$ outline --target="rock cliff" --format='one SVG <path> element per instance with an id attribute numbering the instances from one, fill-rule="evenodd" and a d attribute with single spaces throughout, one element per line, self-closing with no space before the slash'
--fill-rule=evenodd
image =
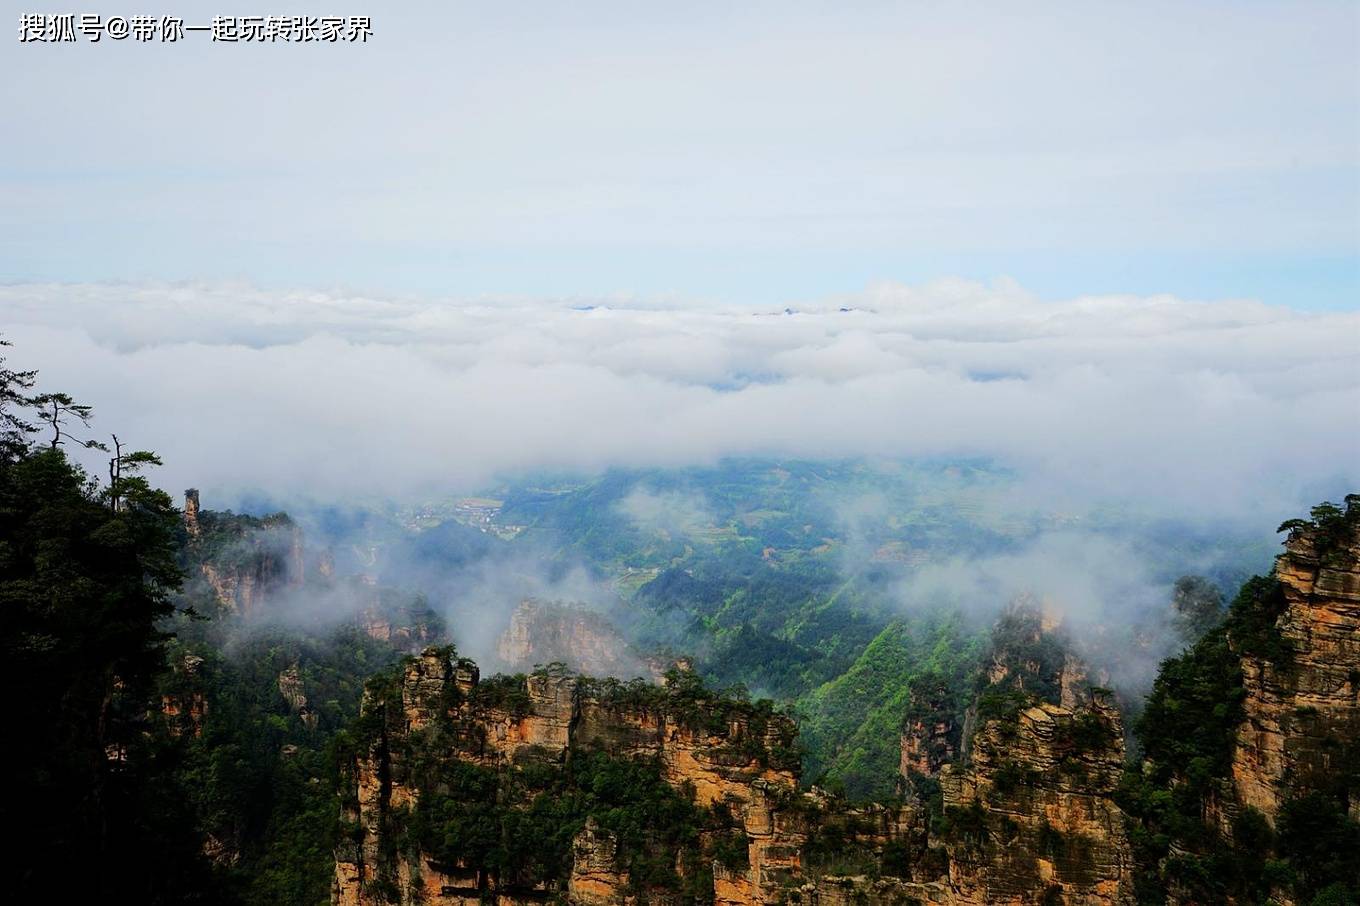
<path id="1" fill-rule="evenodd" d="M 294 663 L 278 675 L 277 682 L 278 690 L 292 712 L 310 729 L 317 729 L 318 717 L 309 705 L 298 663 Z"/>
<path id="2" fill-rule="evenodd" d="M 948 766 L 941 775 L 947 841 L 949 902 L 958 904 L 1059 902 L 1107 906 L 1133 902 L 1133 862 L 1121 812 L 1112 799 L 1124 764 L 1123 734 L 1118 712 L 1105 695 L 1096 693 L 1088 706 L 1075 711 L 1045 702 L 1023 709 L 1014 719 L 995 720 L 980 729 L 973 742 L 971 764 L 965 767 Z"/>
<path id="3" fill-rule="evenodd" d="M 689 864 L 707 859 L 704 899 L 731 906 L 795 901 L 969 904 L 1062 902 L 1102 904 L 1131 903 L 1130 860 L 1121 815 L 1110 799 L 1124 760 L 1119 714 L 1100 692 L 1075 711 L 1044 702 L 988 723 L 978 732 L 969 764 L 940 770 L 945 825 L 931 830 L 924 805 L 852 807 L 816 791 L 799 792 L 793 726 L 786 717 L 697 695 L 694 676 L 673 670 L 665 687 L 592 681 L 562 671 L 481 681 L 472 662 L 453 658 L 447 649 L 431 649 L 407 664 L 394 684 L 369 690 L 364 707 L 370 731 L 348 765 L 343 821 L 352 831 L 337 851 L 334 902 L 351 906 L 385 903 L 469 904 L 489 897 L 511 904 L 559 896 L 590 906 L 666 900 L 675 894 L 643 887 L 631 876 L 618 839 L 588 816 L 572 834 L 568 863 L 557 877 L 509 878 L 408 841 L 420 838 L 420 814 L 459 780 L 430 781 L 429 763 L 474 765 L 505 799 L 527 773 L 565 771 L 591 751 L 655 767 L 658 777 L 717 822 L 706 824 L 693 853 L 680 847 L 668 856 L 682 880 Z M 541 808 L 526 798 L 515 809 Z"/>
<path id="4" fill-rule="evenodd" d="M 590 680 L 560 671 L 481 681 L 474 664 L 432 648 L 409 662 L 392 685 L 370 689 L 364 708 L 370 730 L 346 771 L 344 822 L 352 831 L 337 851 L 334 902 L 351 906 L 385 903 L 469 904 L 487 897 L 518 903 L 565 895 L 570 902 L 598 906 L 664 900 L 673 895 L 639 886 L 611 833 L 588 817 L 573 832 L 568 863 L 556 877 L 508 878 L 408 841 L 420 838 L 420 816 L 454 781 L 430 782 L 429 763 L 475 765 L 505 797 L 525 772 L 567 771 L 590 751 L 654 766 L 660 779 L 718 822 L 707 824 L 693 853 L 680 847 L 668 856 L 682 880 L 688 864 L 707 859 L 704 899 L 731 906 L 792 901 L 955 904 L 1068 902 L 1100 905 L 1131 902 L 1131 860 L 1120 813 L 1110 798 L 1123 765 L 1123 736 L 1117 711 L 1103 693 L 1091 692 L 1075 711 L 1044 702 L 983 722 L 966 765 L 945 765 L 939 772 L 945 822 L 932 830 L 925 805 L 851 807 L 817 791 L 799 792 L 793 723 L 755 706 L 705 698 L 694 674 L 672 670 L 665 686 Z M 515 808 L 539 809 L 527 799 Z"/>
<path id="5" fill-rule="evenodd" d="M 594 817 L 589 817 L 581 831 L 573 840 L 573 860 L 567 891 L 569 901 L 582 906 L 607 906 L 624 901 L 629 879 L 627 872 L 618 859 L 618 841 L 614 834 L 600 828 Z"/>
<path id="6" fill-rule="evenodd" d="M 503 666 L 510 670 L 532 670 L 537 666 L 557 662 L 587 675 L 620 677 L 651 676 L 655 673 L 603 615 L 582 606 L 526 598 L 512 612 L 509 626 L 498 640 L 497 655 Z"/>
<path id="7" fill-rule="evenodd" d="M 1281 528 L 1290 534 L 1271 574 L 1248 579 L 1223 617 L 1180 655 L 1164 661 L 1136 728 L 1144 757 L 1121 781 L 1120 798 L 1136 844 L 1141 899 L 1155 894 L 1176 905 L 1211 902 L 1299 904 L 1354 901 L 1360 897 L 1360 807 L 1360 697 L 1360 496 L 1348 495 L 1344 508 L 1326 502 L 1312 509 L 1310 519 L 1289 520 Z"/>
<path id="8" fill-rule="evenodd" d="M 712 901 L 719 906 L 901 906 L 906 903 L 1117 906 L 1148 902 L 1308 902 L 1321 890 L 1348 891 L 1357 871 L 1344 860 L 1316 866 L 1292 854 L 1319 839 L 1360 841 L 1360 775 L 1360 499 L 1344 520 L 1296 526 L 1271 578 L 1247 583 L 1270 598 L 1238 607 L 1181 658 L 1168 660 L 1148 708 L 1206 714 L 1166 740 L 1190 739 L 1206 756 L 1127 762 L 1121 715 L 1098 664 L 1089 668 L 1035 606 L 1023 603 L 1003 613 L 972 704 L 947 700 L 945 687 L 932 680 L 910 690 L 901 741 L 903 802 L 853 806 L 817 789 L 799 790 L 796 726 L 768 708 L 706 691 L 692 671 L 671 670 L 663 686 L 593 680 L 555 669 L 482 681 L 474 664 L 434 648 L 407 662 L 400 675 L 371 686 L 342 790 L 345 839 L 337 849 L 333 893 L 336 904 L 527 904 L 551 900 L 593 906 Z M 1306 793 L 1341 802 L 1341 812 L 1305 845 L 1287 820 Z M 515 827 L 558 855 L 536 862 L 503 847 L 491 860 L 477 839 L 512 839 Z M 602 791 L 627 786 L 631 798 L 595 811 L 571 809 Z M 648 803 L 641 827 L 618 818 L 636 803 Z M 671 792 L 669 800 L 647 785 L 648 776 Z M 649 834 L 681 827 L 662 840 Z M 618 764 L 645 766 L 632 775 Z M 1254 874 L 1239 885 L 1230 874 Z"/>
<path id="9" fill-rule="evenodd" d="M 697 678 L 673 670 L 670 681 L 686 688 L 590 681 L 567 673 L 546 672 L 481 681 L 472 662 L 452 658 L 446 649 L 431 649 L 407 664 L 395 686 L 366 694 L 364 715 L 372 731 L 348 767 L 343 818 L 353 832 L 337 853 L 334 903 L 356 905 L 382 903 L 468 904 L 487 897 L 516 902 L 546 898 L 558 884 L 575 903 L 622 903 L 639 892 L 618 860 L 618 844 L 588 819 L 571 842 L 572 863 L 566 877 L 528 885 L 523 878 L 497 877 L 418 848 L 393 852 L 392 837 L 425 798 L 441 794 L 439 784 L 425 783 L 425 765 L 459 763 L 486 770 L 499 790 L 513 790 L 527 771 L 557 770 L 593 752 L 654 766 L 660 778 L 705 813 L 724 817 L 705 834 L 742 840 L 737 867 L 712 866 L 712 898 L 724 904 L 771 902 L 799 871 L 802 836 L 798 815 L 786 805 L 797 796 L 796 756 L 792 748 L 795 729 L 788 719 L 743 703 L 711 701 L 696 693 Z M 688 854 L 676 851 L 677 876 Z"/>
<path id="10" fill-rule="evenodd" d="M 261 519 L 201 509 L 198 491 L 186 490 L 183 516 L 188 541 L 182 556 L 189 581 L 186 588 L 191 594 L 203 587 L 219 609 L 229 615 L 250 616 L 258 611 L 260 603 L 291 584 L 299 584 L 303 579 L 301 531 L 288 517 L 281 514 Z"/>
<path id="11" fill-rule="evenodd" d="M 1341 523 L 1331 536 L 1315 527 L 1293 530 L 1274 569 L 1284 601 L 1275 627 L 1289 655 L 1275 662 L 1250 656 L 1242 657 L 1245 719 L 1238 729 L 1231 771 L 1233 788 L 1240 803 L 1257 809 L 1272 822 L 1289 796 L 1328 787 L 1334 782 L 1340 766 L 1360 762 L 1360 522 Z M 1360 817 L 1360 787 L 1348 790 L 1350 814 Z"/>
<path id="12" fill-rule="evenodd" d="M 944 765 L 956 758 L 959 751 L 962 728 L 956 718 L 947 683 L 925 681 L 910 690 L 908 712 L 900 738 L 899 774 L 905 779 L 914 774 L 933 778 Z"/>
<path id="13" fill-rule="evenodd" d="M 202 685 L 200 674 L 204 658 L 195 655 L 187 654 L 173 662 L 168 687 L 162 694 L 160 711 L 167 730 L 172 737 L 191 736 L 196 738 L 201 735 L 204 721 L 208 714 L 209 704 Z"/>
<path id="14" fill-rule="evenodd" d="M 443 639 L 441 621 L 420 595 L 380 586 L 367 576 L 337 577 L 330 551 L 309 549 L 301 529 L 285 514 L 257 517 L 201 509 L 197 490 L 187 490 L 183 512 L 187 540 L 180 555 L 186 577 L 184 597 L 201 612 L 217 612 L 226 617 L 265 622 L 284 616 L 291 622 L 315 620 L 317 624 L 330 624 L 340 617 L 350 619 L 370 636 L 412 655 Z"/>

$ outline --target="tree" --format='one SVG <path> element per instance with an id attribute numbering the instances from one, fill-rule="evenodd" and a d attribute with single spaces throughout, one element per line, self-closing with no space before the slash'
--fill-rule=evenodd
<path id="1" fill-rule="evenodd" d="M 1181 639 L 1187 643 L 1194 643 L 1222 619 L 1224 612 L 1224 602 L 1220 590 L 1204 577 L 1187 575 L 1180 578 L 1175 583 L 1173 597 L 1174 622 Z"/>
<path id="2" fill-rule="evenodd" d="M 109 482 L 106 493 L 110 509 L 116 511 L 125 506 L 142 504 L 155 492 L 141 472 L 148 467 L 163 465 L 158 456 L 148 451 L 136 451 L 125 453 L 117 435 L 113 433 L 114 456 L 109 459 Z"/>
<path id="3" fill-rule="evenodd" d="M 181 583 L 175 555 L 179 519 L 169 497 L 135 472 L 157 461 L 152 453 L 118 453 L 112 483 L 104 488 L 65 455 L 66 420 L 88 424 L 92 410 L 59 393 L 31 394 L 36 374 L 0 369 L 0 424 L 4 446 L 0 462 L 0 687 L 6 691 L 7 744 L 0 748 L 0 771 L 11 791 L 0 799 L 0 819 L 16 832 L 10 845 L 12 899 L 37 902 L 51 900 L 53 882 L 71 897 L 83 879 L 89 894 L 145 903 L 193 900 L 186 877 L 199 863 L 195 843 L 157 783 L 165 768 L 149 726 L 155 680 L 164 668 L 163 636 L 157 623 L 174 610 L 170 595 Z M 52 428 L 51 442 L 35 446 L 28 411 Z"/>
<path id="4" fill-rule="evenodd" d="M 107 450 L 106 446 L 100 442 L 88 439 L 83 441 L 74 438 L 65 427 L 73 418 L 85 427 L 89 428 L 92 415 L 92 406 L 77 403 L 67 393 L 46 393 L 31 397 L 26 404 L 36 410 L 38 418 L 53 432 L 49 445 L 55 450 L 68 440 L 74 440 L 81 446 L 92 449 Z"/>
<path id="5" fill-rule="evenodd" d="M 39 429 L 21 414 L 23 410 L 31 407 L 32 399 L 29 394 L 36 382 L 36 371 L 16 371 L 5 367 L 5 357 L 0 354 L 0 461 L 10 462 L 27 450 L 28 438 Z M 11 343 L 0 338 L 0 347 L 10 347 Z"/>

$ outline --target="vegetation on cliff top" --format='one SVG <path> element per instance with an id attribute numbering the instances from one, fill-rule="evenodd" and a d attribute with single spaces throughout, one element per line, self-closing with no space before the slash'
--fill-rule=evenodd
<path id="1" fill-rule="evenodd" d="M 682 894 L 687 902 L 712 901 L 712 882 L 698 835 L 702 829 L 726 829 L 711 811 L 694 806 L 691 792 L 677 791 L 662 779 L 659 765 L 653 761 L 621 759 L 596 751 L 575 752 L 563 765 L 530 764 L 498 771 L 450 758 L 414 768 L 426 773 L 422 793 L 401 837 L 449 871 L 474 872 L 484 890 L 523 889 L 564 879 L 571 871 L 573 841 L 589 819 L 618 842 L 618 866 L 628 873 L 630 891 L 668 890 Z M 686 869 L 684 878 L 676 870 L 678 853 Z"/>
<path id="2" fill-rule="evenodd" d="M 807 754 L 804 772 L 809 781 L 853 800 L 888 799 L 896 793 L 902 724 L 917 718 L 942 718 L 961 726 L 975 672 L 980 664 L 984 643 L 982 634 L 968 628 L 958 616 L 941 613 L 901 619 L 886 626 L 845 673 L 800 699 L 795 709 L 800 721 L 800 738 Z"/>
<path id="3" fill-rule="evenodd" d="M 16 901 L 44 902 L 59 879 L 66 894 L 101 893 L 147 903 L 178 900 L 198 891 L 207 866 L 180 830 L 185 824 L 182 806 L 162 784 L 174 761 L 149 731 L 155 682 L 164 665 L 164 639 L 156 624 L 172 611 L 171 595 L 181 580 L 175 561 L 177 518 L 167 494 L 151 488 L 139 469 L 156 463 L 150 453 L 126 453 L 115 438 L 107 482 L 95 479 L 67 456 L 68 447 L 105 450 L 105 445 L 72 435 L 86 431 L 92 413 L 63 394 L 35 394 L 35 374 L 6 369 L 0 357 L 0 683 L 6 691 L 8 734 L 0 753 L 0 770 L 10 788 L 3 801 L 5 824 L 17 832 L 8 846 L 8 895 Z"/>
<path id="4" fill-rule="evenodd" d="M 342 731 L 358 714 L 365 678 L 398 658 L 395 650 L 350 625 L 313 635 L 281 628 L 264 629 L 235 638 L 228 653 L 196 635 L 197 626 L 181 627 L 181 638 L 172 649 L 174 659 L 188 654 L 203 659 L 191 679 L 167 677 L 166 693 L 199 694 L 207 704 L 199 734 L 183 734 L 172 743 L 177 753 L 177 768 L 167 781 L 189 808 L 195 837 L 220 849 L 223 857 L 215 867 L 214 884 L 226 900 L 247 904 L 321 904 L 329 901 L 338 819 L 338 749 L 345 737 Z M 281 693 L 280 676 L 294 670 L 307 701 L 305 719 Z"/>
<path id="5" fill-rule="evenodd" d="M 1258 576 L 1246 581 L 1224 618 L 1185 652 L 1164 662 L 1135 729 L 1144 758 L 1130 767 L 1121 784 L 1117 801 L 1130 817 L 1130 835 L 1139 867 L 1139 899 L 1145 903 L 1163 902 L 1169 886 L 1202 901 L 1265 901 L 1277 887 L 1292 890 L 1299 902 L 1334 903 L 1360 902 L 1360 862 L 1338 855 L 1360 848 L 1360 824 L 1347 814 L 1347 801 L 1360 790 L 1360 772 L 1340 764 L 1331 790 L 1303 790 L 1285 802 L 1273 831 L 1263 816 L 1248 807 L 1234 819 L 1228 836 L 1204 818 L 1230 795 L 1229 772 L 1237 730 L 1244 717 L 1243 657 L 1251 658 L 1288 672 L 1293 652 L 1276 625 L 1286 602 L 1278 579 Z M 1313 520 L 1291 520 L 1280 527 L 1294 538 L 1306 532 L 1324 549 L 1333 548 L 1360 528 L 1360 496 L 1348 495 L 1344 509 L 1328 503 L 1313 509 Z"/>
<path id="6" fill-rule="evenodd" d="M 589 821 L 618 844 L 617 866 L 627 873 L 629 893 L 650 895 L 666 891 L 689 903 L 712 902 L 712 862 L 735 866 L 745 859 L 739 824 L 725 806 L 697 807 L 692 787 L 667 784 L 657 759 L 616 757 L 599 749 L 572 750 L 561 764 L 528 759 L 513 765 L 489 767 L 460 756 L 467 730 L 452 711 L 462 702 L 441 698 L 431 724 L 411 733 L 405 730 L 402 678 L 410 659 L 368 681 L 364 713 L 344 742 L 344 759 L 351 764 L 379 745 L 395 755 L 401 782 L 418 791 L 416 807 L 382 814 L 382 835 L 391 855 L 425 853 L 442 869 L 468 878 L 483 893 L 532 889 L 539 884 L 561 884 L 571 871 L 573 842 Z M 726 735 L 735 717 L 749 724 L 744 740 L 756 749 L 740 751 L 752 758 L 773 759 L 763 748 L 764 723 L 772 717 L 771 704 L 713 690 L 691 671 L 672 670 L 664 686 L 580 678 L 576 692 L 616 709 L 655 708 L 698 729 Z M 495 676 L 476 685 L 464 702 L 474 709 L 492 708 L 527 715 L 531 703 L 524 675 Z M 399 894 L 389 860 L 380 866 L 376 892 L 395 901 Z M 425 653 L 453 663 L 457 653 L 448 645 Z M 547 665 L 540 674 L 567 676 L 561 665 Z"/>

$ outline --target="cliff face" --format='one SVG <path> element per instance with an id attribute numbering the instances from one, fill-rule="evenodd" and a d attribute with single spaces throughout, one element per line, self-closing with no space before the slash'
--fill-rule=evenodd
<path id="1" fill-rule="evenodd" d="M 318 716 L 309 706 L 300 670 L 298 664 L 293 664 L 278 675 L 277 682 L 278 690 L 292 712 L 296 714 L 308 728 L 314 730 L 318 724 Z"/>
<path id="2" fill-rule="evenodd" d="M 194 655 L 185 655 L 172 664 L 173 690 L 162 693 L 160 711 L 168 731 L 172 737 L 188 736 L 199 737 L 208 714 L 209 703 L 201 684 L 200 672 L 204 659 Z"/>
<path id="3" fill-rule="evenodd" d="M 911 722 L 901 735 L 899 771 L 904 777 L 914 773 L 933 778 L 943 765 L 955 757 L 956 753 L 952 739 L 956 731 L 951 721 L 942 720 L 929 723 L 918 720 Z"/>
<path id="4" fill-rule="evenodd" d="M 1098 692 L 1078 711 L 1043 703 L 986 725 L 977 735 L 968 767 L 946 766 L 939 774 L 949 830 L 933 838 L 924 809 L 916 805 L 851 808 L 816 791 L 799 793 L 791 722 L 777 715 L 697 710 L 665 690 L 638 696 L 639 687 L 586 681 L 572 675 L 539 673 L 517 681 L 500 678 L 482 683 L 474 666 L 433 648 L 407 665 L 394 690 L 366 699 L 366 715 L 381 727 L 349 765 L 343 820 L 353 831 L 337 852 L 333 900 L 338 904 L 423 903 L 472 905 L 472 901 L 531 902 L 564 894 L 570 902 L 598 906 L 644 901 L 669 902 L 668 896 L 636 887 L 615 836 L 589 818 L 575 834 L 568 864 L 558 878 L 509 882 L 435 852 L 394 843 L 424 797 L 441 795 L 417 759 L 468 764 L 493 773 L 501 789 L 513 789 L 517 770 L 563 770 L 590 751 L 655 765 L 661 779 L 699 807 L 727 817 L 700 836 L 739 841 L 740 853 L 711 863 L 711 897 L 721 906 L 790 902 L 983 904 L 1054 902 L 1121 904 L 1131 902 L 1131 863 L 1121 815 L 1110 798 L 1123 763 L 1122 733 L 1116 709 Z M 667 856 L 683 876 L 687 854 L 678 850 Z M 871 875 L 845 874 L 851 857 Z"/>
<path id="5" fill-rule="evenodd" d="M 205 586 L 219 608 L 227 614 L 249 616 L 259 609 L 261 602 L 285 587 L 301 583 L 304 578 L 301 531 L 286 516 L 277 516 L 260 519 L 201 510 L 197 490 L 186 490 L 183 518 L 188 541 L 184 564 L 190 580 L 190 591 L 195 583 Z"/>
<path id="6" fill-rule="evenodd" d="M 336 596 L 345 601 L 345 606 L 355 613 L 355 622 L 366 634 L 404 653 L 416 654 L 441 640 L 441 622 L 421 598 L 398 594 L 361 580 L 351 580 L 346 584 L 337 583 L 323 573 L 319 573 L 319 586 L 344 590 Z"/>
<path id="7" fill-rule="evenodd" d="M 1257 809 L 1273 822 L 1283 802 L 1294 794 L 1325 788 L 1340 766 L 1360 760 L 1360 525 L 1350 522 L 1337 538 L 1325 538 L 1319 530 L 1294 531 L 1274 568 L 1285 602 L 1275 628 L 1293 653 L 1286 664 L 1247 656 L 1242 659 L 1245 719 L 1238 730 L 1231 771 L 1232 784 L 1240 803 Z M 1360 818 L 1360 790 L 1349 790 L 1349 813 Z"/>
<path id="8" fill-rule="evenodd" d="M 566 664 L 573 670 L 593 676 L 629 677 L 655 675 L 646 663 L 632 652 L 629 644 L 605 617 L 584 607 L 527 599 L 519 604 L 512 614 L 510 624 L 498 641 L 497 656 L 509 670 L 523 671 L 554 662 Z"/>
<path id="9" fill-rule="evenodd" d="M 947 828 L 932 829 L 924 805 L 851 807 L 817 792 L 799 792 L 792 722 L 781 716 L 702 703 L 671 688 L 593 681 L 560 672 L 480 681 L 475 665 L 433 648 L 406 666 L 398 684 L 385 695 L 366 698 L 365 713 L 381 727 L 350 765 L 344 820 L 354 831 L 337 852 L 334 901 L 341 904 L 416 903 L 471 905 L 473 899 L 524 902 L 564 895 L 570 902 L 599 906 L 644 901 L 668 902 L 667 895 L 638 888 L 614 835 L 590 819 L 578 828 L 562 873 L 531 884 L 501 879 L 446 855 L 393 842 L 412 837 L 400 827 L 427 797 L 441 794 L 417 759 L 468 764 L 495 774 L 500 789 L 513 789 L 517 770 L 563 770 L 590 751 L 656 766 L 660 779 L 701 808 L 726 817 L 701 833 L 705 854 L 717 838 L 739 841 L 739 852 L 711 862 L 711 897 L 721 906 L 803 901 L 833 903 L 1038 904 L 1044 902 L 1123 904 L 1132 902 L 1131 863 L 1122 816 L 1111 798 L 1125 758 L 1118 712 L 1102 692 L 1084 687 L 1075 671 L 1065 690 L 1080 702 L 1073 710 L 1042 702 L 990 721 L 976 734 L 967 766 L 944 764 L 958 732 L 952 727 L 907 728 L 926 735 L 924 767 L 938 770 Z M 1022 657 L 1008 651 L 997 663 L 1015 661 L 1000 678 L 1006 690 L 1034 684 L 1028 666 L 1048 678 L 1050 653 L 1028 627 L 1018 636 Z M 678 849 L 668 856 L 681 876 L 690 856 Z M 698 681 L 678 670 L 667 677 L 675 685 Z"/>
<path id="10" fill-rule="evenodd" d="M 951 826 L 947 836 L 949 902 L 962 904 L 1059 902 L 1089 904 L 1133 903 L 1132 858 L 1125 832 L 1123 815 L 1112 799 L 1124 762 L 1123 736 L 1117 709 L 1101 694 L 1093 694 L 1090 705 L 1075 712 L 1047 702 L 1022 710 L 1015 721 L 995 721 L 983 727 L 974 738 L 971 764 L 963 769 L 950 766 L 940 775 L 945 811 Z"/>
<path id="11" fill-rule="evenodd" d="M 183 510 L 183 520 L 185 529 L 188 536 L 193 539 L 197 539 L 201 534 L 201 528 L 198 517 L 200 505 L 199 491 L 195 489 L 186 489 L 185 494 L 185 500 Z"/>
<path id="12" fill-rule="evenodd" d="M 333 902 L 358 906 L 381 903 L 469 904 L 491 898 L 514 902 L 547 898 L 550 886 L 505 882 L 417 850 L 392 852 L 393 818 L 411 812 L 426 794 L 411 758 L 415 749 L 437 739 L 428 756 L 439 762 L 459 762 L 498 772 L 502 778 L 526 765 L 559 766 L 582 753 L 604 752 L 614 757 L 655 762 L 663 780 L 702 807 L 719 805 L 745 841 L 744 867 L 714 871 L 713 891 L 716 902 L 735 904 L 770 902 L 799 868 L 802 838 L 798 818 L 783 805 L 797 794 L 796 762 L 778 754 L 790 748 L 795 731 L 791 722 L 777 715 L 747 716 L 673 712 L 660 694 L 640 701 L 619 694 L 619 687 L 587 684 L 575 676 L 539 673 L 518 681 L 481 683 L 475 666 L 433 648 L 406 666 L 398 688 L 383 701 L 366 696 L 366 716 L 381 723 L 382 731 L 351 763 L 343 818 L 355 831 L 337 853 Z M 572 846 L 572 865 L 563 885 L 574 903 L 623 903 L 630 883 L 609 834 L 588 820 Z"/>
<path id="13" fill-rule="evenodd" d="M 281 569 L 276 561 L 266 555 L 248 562 L 225 568 L 215 563 L 203 563 L 200 568 L 201 574 L 213 591 L 220 606 L 229 613 L 247 616 L 256 610 L 260 599 L 282 583 Z"/>
<path id="14" fill-rule="evenodd" d="M 291 619 L 329 623 L 343 616 L 372 637 L 400 651 L 415 654 L 442 639 L 442 623 L 421 596 L 377 585 L 369 576 L 336 577 L 330 551 L 309 549 L 300 528 L 282 513 L 261 518 L 200 509 L 198 491 L 188 490 L 183 510 L 187 542 L 180 557 L 186 576 L 185 595 L 201 612 L 216 610 L 225 616 L 268 620 L 285 614 Z"/>
<path id="15" fill-rule="evenodd" d="M 905 850 L 907 867 L 896 866 L 901 882 L 819 882 L 806 892 L 816 902 L 838 902 L 846 896 L 867 898 L 873 904 L 907 896 L 926 902 L 946 904 L 1131 903 L 1133 899 L 1133 860 L 1121 812 L 1113 799 L 1126 757 L 1120 715 L 1108 692 L 1090 684 L 1089 670 L 1035 600 L 1019 599 L 1003 612 L 993 630 L 993 649 L 985 667 L 986 680 L 959 726 L 944 685 L 911 689 L 909 718 L 902 733 L 900 768 L 907 788 L 922 797 L 938 782 L 940 822 L 899 835 L 898 852 Z"/>
<path id="16" fill-rule="evenodd" d="M 594 818 L 588 818 L 584 827 L 573 840 L 573 862 L 567 889 L 569 901 L 582 906 L 607 906 L 624 901 L 629 878 L 625 868 L 620 863 L 618 857 L 618 841 L 614 835 L 600 828 Z"/>

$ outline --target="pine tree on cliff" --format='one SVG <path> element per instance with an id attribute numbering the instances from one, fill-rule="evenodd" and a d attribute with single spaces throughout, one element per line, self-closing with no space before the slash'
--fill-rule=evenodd
<path id="1" fill-rule="evenodd" d="M 1254 735 L 1244 705 L 1250 694 L 1243 675 L 1248 660 L 1291 683 L 1296 652 L 1281 626 L 1289 602 L 1276 569 L 1270 575 L 1249 578 L 1223 616 L 1186 652 L 1164 661 L 1135 728 L 1142 750 L 1142 760 L 1131 764 L 1119 788 L 1118 803 L 1131 820 L 1130 835 L 1136 862 L 1140 903 L 1165 903 L 1172 892 L 1180 903 L 1279 902 L 1286 893 L 1289 901 L 1310 906 L 1352 906 L 1360 901 L 1360 831 L 1353 804 L 1360 798 L 1360 765 L 1347 719 L 1331 725 L 1313 722 L 1317 707 L 1292 707 L 1276 732 L 1304 750 L 1316 741 L 1320 771 L 1288 778 L 1274 820 L 1235 793 L 1235 749 Z M 1304 539 L 1315 562 L 1330 564 L 1340 576 L 1356 573 L 1356 539 L 1360 537 L 1360 495 L 1348 494 L 1342 507 L 1327 501 L 1313 508 L 1308 519 L 1291 519 L 1279 526 L 1292 543 Z M 1358 672 L 1340 684 L 1310 684 L 1310 693 L 1344 702 L 1343 716 L 1360 681 Z"/>
<path id="2" fill-rule="evenodd" d="M 1178 579 L 1174 585 L 1173 606 L 1173 625 L 1183 641 L 1192 645 L 1217 625 L 1224 615 L 1224 603 L 1222 593 L 1207 579 L 1200 576 L 1186 575 Z"/>
<path id="3" fill-rule="evenodd" d="M 187 895 L 179 877 L 195 856 L 175 851 L 189 836 L 176 831 L 175 806 L 157 791 L 157 772 L 161 767 L 146 729 L 154 679 L 163 668 L 162 636 L 155 625 L 172 610 L 170 595 L 181 580 L 174 560 L 177 520 L 169 497 L 126 470 L 153 462 L 149 454 L 121 454 L 114 471 L 124 473 L 110 486 L 102 486 L 66 455 L 63 421 L 68 415 L 87 424 L 91 411 L 62 394 L 34 394 L 35 372 L 8 370 L 0 357 L 0 684 L 4 690 L 8 728 L 0 762 L 8 793 L 0 799 L 0 819 L 11 831 L 7 898 L 14 902 L 54 902 L 89 894 L 131 902 L 183 901 Z M 43 419 L 54 434 L 46 443 L 36 438 Z M 83 449 L 101 445 L 76 440 Z"/>
<path id="4" fill-rule="evenodd" d="M 0 354 L 0 462 L 9 463 L 27 451 L 30 436 L 38 429 L 26 416 L 26 411 L 31 408 L 31 393 L 36 381 L 36 370 L 18 371 L 5 367 L 5 358 Z M 7 341 L 0 339 L 0 349 L 13 345 Z"/>

